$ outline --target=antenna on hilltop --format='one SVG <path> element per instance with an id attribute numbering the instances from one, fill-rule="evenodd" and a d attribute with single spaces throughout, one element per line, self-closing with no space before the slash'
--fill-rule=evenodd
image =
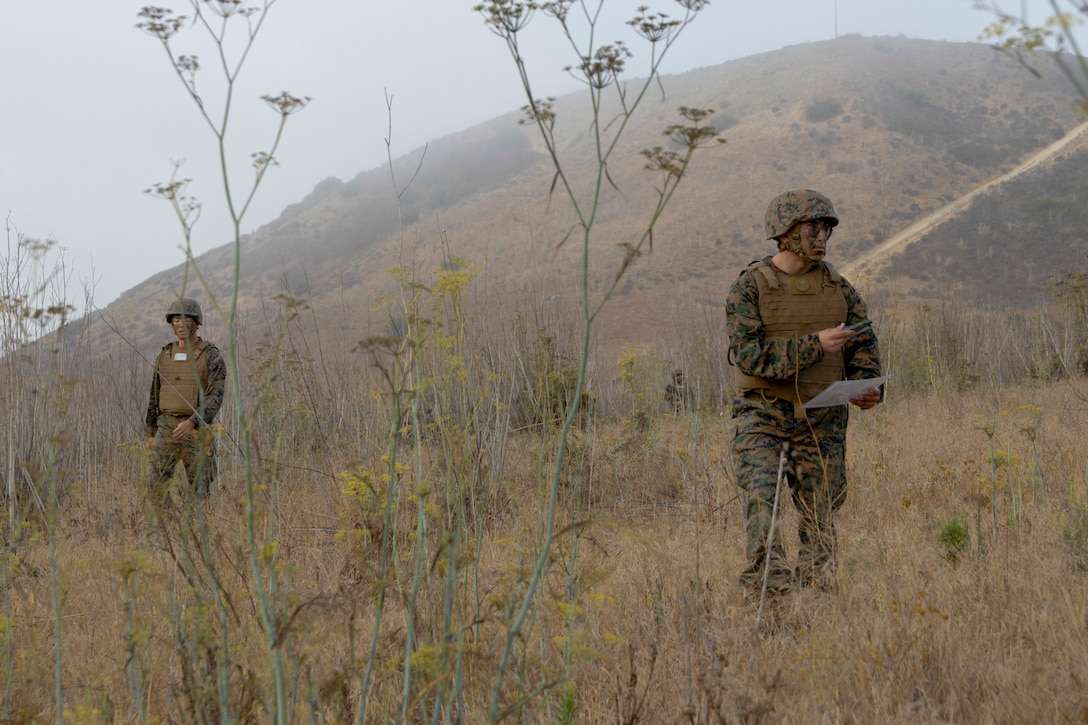
<path id="1" fill-rule="evenodd" d="M 834 0 L 834 35 L 835 39 L 838 39 L 837 12 L 837 0 Z"/>

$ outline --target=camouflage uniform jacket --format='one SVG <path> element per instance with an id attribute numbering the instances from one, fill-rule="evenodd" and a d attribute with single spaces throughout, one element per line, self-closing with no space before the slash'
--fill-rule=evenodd
<path id="1" fill-rule="evenodd" d="M 205 352 L 207 359 L 207 380 L 204 385 L 201 409 L 196 411 L 190 418 L 198 428 L 212 422 L 222 406 L 225 392 L 226 370 L 224 361 L 217 347 L 210 345 Z M 148 436 L 154 435 L 157 427 L 157 420 L 162 411 L 160 406 L 161 376 L 157 367 L 152 382 L 145 422 L 145 428 Z"/>
<path id="2" fill-rule="evenodd" d="M 727 324 L 731 361 L 739 370 L 748 375 L 775 380 L 789 380 L 797 370 L 806 368 L 821 360 L 823 355 L 817 330 L 796 338 L 766 337 L 763 323 L 760 317 L 759 288 L 752 269 L 746 268 L 732 285 L 726 300 Z M 850 338 L 843 350 L 845 379 L 861 379 L 880 376 L 881 370 L 876 337 L 871 328 Z M 842 278 L 841 285 L 847 304 L 846 325 L 854 324 L 868 318 L 866 305 L 852 285 Z M 767 256 L 763 261 L 770 264 L 771 257 Z"/>

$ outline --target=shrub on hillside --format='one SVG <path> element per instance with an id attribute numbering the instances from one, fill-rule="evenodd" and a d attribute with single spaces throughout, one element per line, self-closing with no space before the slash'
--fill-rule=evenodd
<path id="1" fill-rule="evenodd" d="M 804 115 L 806 120 L 812 122 L 820 122 L 829 120 L 841 114 L 843 110 L 841 103 L 837 100 L 832 98 L 821 98 L 811 103 L 806 107 Z"/>
<path id="2" fill-rule="evenodd" d="M 970 546 L 970 533 L 966 517 L 956 516 L 942 524 L 939 539 L 945 558 L 952 563 L 957 563 Z"/>

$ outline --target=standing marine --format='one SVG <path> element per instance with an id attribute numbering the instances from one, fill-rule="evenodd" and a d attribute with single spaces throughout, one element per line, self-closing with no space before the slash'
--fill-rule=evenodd
<path id="1" fill-rule="evenodd" d="M 147 434 L 150 440 L 150 491 L 160 504 L 167 495 L 165 484 L 169 481 L 178 462 L 183 464 L 191 493 L 203 498 L 208 495 L 217 473 L 213 438 L 210 427 L 222 404 L 225 390 L 226 372 L 223 359 L 217 347 L 199 337 L 197 331 L 202 323 L 202 311 L 198 302 L 190 298 L 180 298 L 170 305 L 165 316 L 176 339 L 163 346 L 156 360 L 145 423 Z"/>
<path id="2" fill-rule="evenodd" d="M 778 244 L 778 252 L 746 267 L 731 287 L 726 302 L 730 360 L 735 367 L 734 435 L 731 446 L 738 483 L 746 493 L 746 565 L 739 582 L 751 592 L 760 592 L 766 573 L 769 591 L 785 591 L 795 584 L 827 588 L 832 583 L 836 541 L 833 516 L 845 501 L 847 487 L 845 446 L 848 405 L 806 409 L 801 406 L 835 381 L 874 378 L 881 376 L 877 337 L 869 325 L 856 332 L 848 327 L 869 320 L 866 305 L 854 287 L 825 260 L 828 242 L 839 220 L 830 200 L 818 191 L 799 189 L 781 193 L 770 202 L 765 218 L 766 236 Z M 779 509 L 786 503 L 788 487 L 798 518 L 799 548 L 796 569 L 788 562 L 782 537 L 776 528 L 770 553 L 767 549 L 782 450 L 789 452 Z M 875 388 L 849 401 L 860 409 L 870 409 L 882 400 L 882 388 Z"/>
<path id="3" fill-rule="evenodd" d="M 672 381 L 666 385 L 664 396 L 665 401 L 671 408 L 673 412 L 678 413 L 682 412 L 691 403 L 688 399 L 686 387 L 684 379 L 684 374 L 682 370 L 675 370 L 672 376 Z"/>

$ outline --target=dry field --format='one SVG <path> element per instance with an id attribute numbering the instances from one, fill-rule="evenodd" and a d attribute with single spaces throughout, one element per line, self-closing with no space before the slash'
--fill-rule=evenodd
<path id="1" fill-rule="evenodd" d="M 758 604 L 746 600 L 735 583 L 742 556 L 741 507 L 727 456 L 728 415 L 694 413 L 595 423 L 575 435 L 572 459 L 558 503 L 562 522 L 505 675 L 497 715 L 519 722 L 745 722 L 1048 723 L 1088 721 L 1088 387 L 1083 379 L 997 391 L 920 392 L 853 415 L 850 437 L 851 492 L 839 521 L 841 550 L 837 586 L 830 592 L 799 591 L 770 602 L 757 626 Z M 152 518 L 140 501 L 138 450 L 119 451 L 103 471 L 81 474 L 57 506 L 57 517 L 6 550 L 0 642 L 0 722 L 60 721 L 59 697 L 66 722 L 266 722 L 279 704 L 297 722 L 486 721 L 504 641 L 542 540 L 551 439 L 525 432 L 510 437 L 501 478 L 485 471 L 474 494 L 458 502 L 438 473 L 452 465 L 433 441 L 423 440 L 419 465 L 434 487 L 407 483 L 396 517 L 386 518 L 360 481 L 374 461 L 329 461 L 343 476 L 291 474 L 254 492 L 255 511 L 249 513 L 239 472 L 226 455 L 221 489 L 206 503 Z M 364 717 L 359 708 L 364 680 L 369 690 Z"/>

